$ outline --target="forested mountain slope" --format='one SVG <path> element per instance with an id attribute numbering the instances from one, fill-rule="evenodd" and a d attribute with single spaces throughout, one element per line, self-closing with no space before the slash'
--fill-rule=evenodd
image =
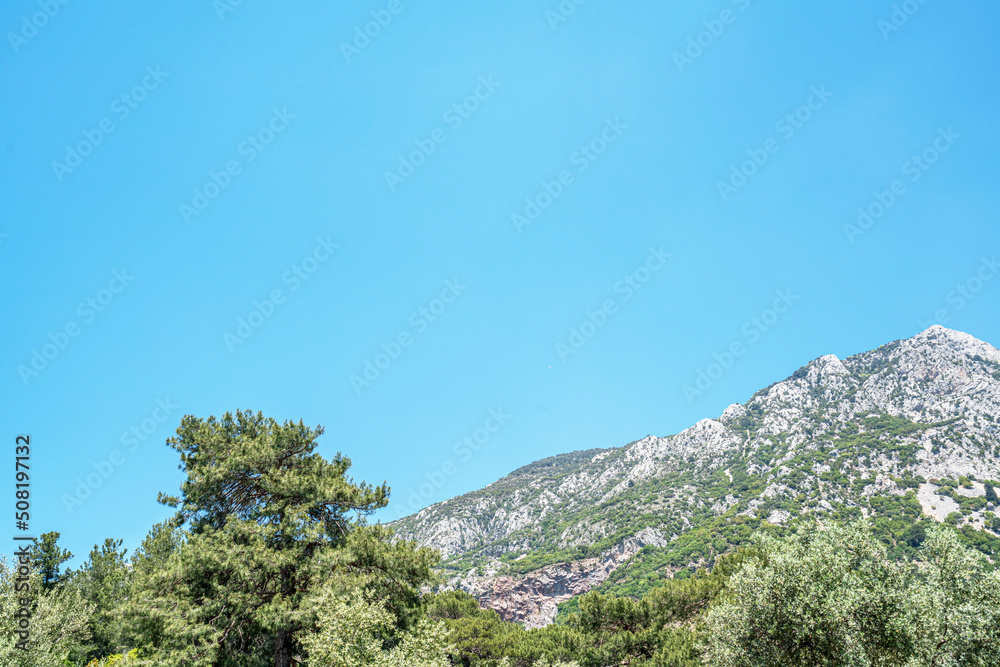
<path id="1" fill-rule="evenodd" d="M 811 362 L 790 377 L 758 392 L 743 405 L 733 404 L 717 419 L 706 419 L 674 436 L 645 438 L 617 448 L 569 453 L 532 463 L 481 490 L 440 503 L 392 524 L 398 535 L 441 550 L 451 584 L 468 591 L 506 618 L 535 626 L 553 622 L 558 604 L 598 586 L 621 593 L 638 593 L 662 579 L 708 563 L 764 525 L 780 527 L 803 518 L 871 516 L 901 558 L 918 540 L 923 515 L 963 525 L 968 541 L 987 553 L 1000 552 L 999 521 L 985 498 L 990 480 L 1000 479 L 1000 350 L 963 333 L 935 326 L 916 336 L 841 360 L 829 354 Z"/>

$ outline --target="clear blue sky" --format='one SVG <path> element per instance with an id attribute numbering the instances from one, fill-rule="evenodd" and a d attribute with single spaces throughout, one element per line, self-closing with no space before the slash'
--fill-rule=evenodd
<path id="1" fill-rule="evenodd" d="M 675 433 L 772 383 L 821 354 L 845 356 L 913 335 L 938 319 L 990 342 L 1000 344 L 1000 277 L 990 261 L 1000 252 L 997 199 L 1000 6 L 988 1 L 916 3 L 893 20 L 893 3 L 585 2 L 563 18 L 558 1 L 484 2 L 239 3 L 188 0 L 153 4 L 9 0 L 0 11 L 0 185 L 0 260 L 4 289 L 0 423 L 11 461 L 16 434 L 32 434 L 32 533 L 57 529 L 78 556 L 106 537 L 121 537 L 131 549 L 168 510 L 155 503 L 156 492 L 178 489 L 177 456 L 163 444 L 184 413 L 206 417 L 241 408 L 326 426 L 321 451 L 351 456 L 355 478 L 392 485 L 394 502 L 379 518 L 395 518 L 409 498 L 415 509 L 480 487 L 542 456 Z M 4 552 L 13 550 L 13 480 L 3 488 Z M 79 490 L 79 480 L 111 470 L 96 488 Z M 858 226 L 859 206 L 881 216 Z M 68 511 L 66 498 L 91 494 Z"/>

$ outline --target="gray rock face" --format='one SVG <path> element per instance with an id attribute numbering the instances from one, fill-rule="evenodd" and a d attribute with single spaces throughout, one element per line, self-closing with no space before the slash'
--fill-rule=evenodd
<path id="1" fill-rule="evenodd" d="M 649 436 L 619 448 L 572 453 L 536 462 L 479 491 L 435 505 L 392 524 L 400 536 L 440 550 L 447 562 L 473 568 L 451 581 L 506 617 L 532 626 L 552 621 L 556 604 L 599 584 L 646 545 L 662 546 L 713 516 L 755 516 L 782 524 L 797 514 L 830 512 L 839 507 L 858 507 L 867 515 L 871 497 L 905 495 L 902 477 L 1000 479 L 1000 350 L 963 333 L 934 326 L 918 335 L 841 361 L 832 355 L 820 357 L 784 380 L 756 393 L 746 404 L 729 406 L 717 420 L 706 419 L 669 438 Z M 506 574 L 517 554 L 553 553 L 593 544 L 608 544 L 601 556 L 551 565 L 522 576 Z M 948 504 L 922 485 L 917 496 L 927 513 L 939 519 Z M 983 516 L 969 521 L 981 528 Z"/>

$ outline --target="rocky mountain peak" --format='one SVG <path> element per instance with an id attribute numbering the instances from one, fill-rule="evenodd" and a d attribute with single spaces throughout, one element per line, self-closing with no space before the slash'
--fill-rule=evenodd
<path id="1" fill-rule="evenodd" d="M 925 503 L 937 490 L 927 479 L 1000 479 L 1000 350 L 967 334 L 935 325 L 918 335 L 843 359 L 825 354 L 739 404 L 729 405 L 718 419 L 704 419 L 674 436 L 648 436 L 618 448 L 569 453 L 531 464 L 481 490 L 433 506 L 393 524 L 399 535 L 441 550 L 454 585 L 475 592 L 484 604 L 506 609 L 511 618 L 538 624 L 552 620 L 556 603 L 529 583 L 560 581 L 560 595 L 576 594 L 615 578 L 617 569 L 638 554 L 659 553 L 677 568 L 699 562 L 687 542 L 708 529 L 730 537 L 710 539 L 712 553 L 723 550 L 742 521 L 780 523 L 811 515 L 876 514 L 896 502 L 938 518 L 948 502 Z M 988 515 L 956 500 L 969 526 L 985 527 Z M 489 582 L 502 575 L 509 595 L 501 605 L 489 595 Z"/>

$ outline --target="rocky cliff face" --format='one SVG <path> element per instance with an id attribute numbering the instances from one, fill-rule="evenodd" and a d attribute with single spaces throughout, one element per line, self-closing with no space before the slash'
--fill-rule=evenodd
<path id="1" fill-rule="evenodd" d="M 779 524 L 794 517 L 856 510 L 865 516 L 880 511 L 876 497 L 902 497 L 913 489 L 927 513 L 941 519 L 930 478 L 1000 479 L 1000 350 L 963 333 L 935 326 L 917 336 L 842 360 L 829 354 L 810 363 L 788 378 L 756 393 L 746 404 L 729 406 L 718 419 L 701 421 L 678 435 L 664 437 L 649 436 L 620 448 L 573 453 L 536 462 L 477 492 L 441 503 L 394 523 L 398 535 L 440 550 L 453 573 L 452 584 L 467 590 L 507 619 L 533 626 L 552 622 L 556 604 L 601 584 L 645 547 L 669 550 L 677 539 L 692 531 L 753 518 Z M 990 512 L 982 508 L 960 519 L 979 528 L 987 524 Z M 725 544 L 714 544 L 712 552 L 725 550 Z M 524 563 L 539 566 L 526 573 Z"/>
<path id="2" fill-rule="evenodd" d="M 451 585 L 465 590 L 477 598 L 483 607 L 496 610 L 504 620 L 520 622 L 528 629 L 547 626 L 556 619 L 558 604 L 588 592 L 605 582 L 612 573 L 646 546 L 666 546 L 669 541 L 656 530 L 647 528 L 596 557 L 573 562 L 547 566 L 522 576 L 470 576 L 453 578 Z"/>

